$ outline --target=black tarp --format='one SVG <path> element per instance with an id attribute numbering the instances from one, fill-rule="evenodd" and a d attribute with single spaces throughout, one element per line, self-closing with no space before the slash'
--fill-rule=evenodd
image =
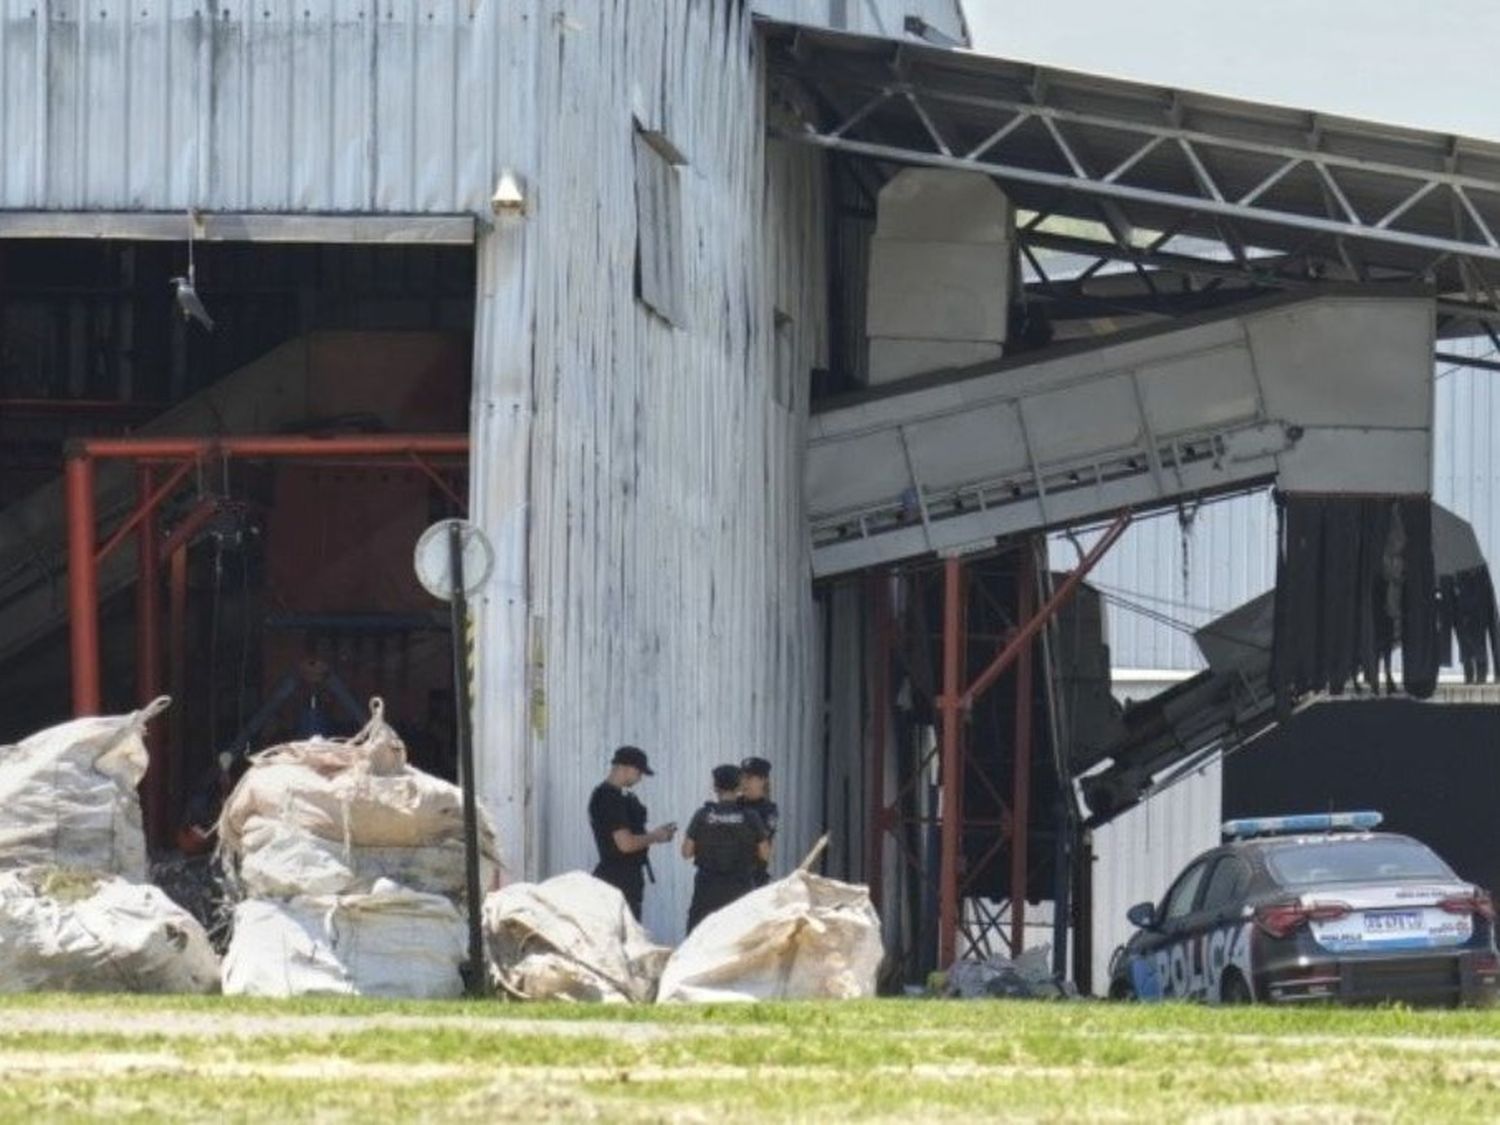
<path id="1" fill-rule="evenodd" d="M 1394 689 L 1389 670 L 1393 649 L 1402 651 L 1402 687 L 1408 695 L 1423 699 L 1434 691 L 1441 658 L 1437 584 L 1432 544 L 1432 504 L 1424 497 L 1384 498 L 1311 496 L 1280 493 L 1276 599 L 1272 683 L 1283 705 L 1309 692 L 1341 693 L 1353 682 L 1376 690 L 1384 662 L 1388 689 Z"/>
<path id="2" fill-rule="evenodd" d="M 1348 699 L 1320 703 L 1299 713 L 1245 749 L 1226 758 L 1223 769 L 1223 816 L 1227 818 L 1370 808 L 1385 814 L 1384 830 L 1410 834 L 1437 850 L 1463 878 L 1500 891 L 1500 820 L 1494 809 L 1500 788 L 1500 705 L 1422 703 L 1400 699 Z"/>

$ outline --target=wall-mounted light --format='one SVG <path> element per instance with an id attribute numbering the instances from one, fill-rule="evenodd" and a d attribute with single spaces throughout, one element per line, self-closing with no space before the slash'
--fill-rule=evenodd
<path id="1" fill-rule="evenodd" d="M 490 202 L 492 211 L 498 216 L 509 215 L 523 215 L 526 210 L 526 201 L 519 178 L 511 170 L 503 170 L 500 175 Z"/>

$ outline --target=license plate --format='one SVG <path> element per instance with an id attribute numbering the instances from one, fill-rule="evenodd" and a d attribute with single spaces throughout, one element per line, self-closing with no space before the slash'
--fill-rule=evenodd
<path id="1" fill-rule="evenodd" d="M 1422 929 L 1422 917 L 1420 911 L 1388 911 L 1365 914 L 1365 930 L 1370 933 L 1396 933 L 1416 931 Z"/>

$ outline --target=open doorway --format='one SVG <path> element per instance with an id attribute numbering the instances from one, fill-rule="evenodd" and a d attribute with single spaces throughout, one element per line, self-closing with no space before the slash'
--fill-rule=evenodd
<path id="1" fill-rule="evenodd" d="M 72 714 L 62 468 L 71 442 L 120 436 L 327 435 L 467 432 L 475 291 L 473 246 L 206 242 L 194 246 L 195 286 L 214 327 L 184 317 L 170 280 L 184 273 L 188 247 L 171 241 L 0 240 L 0 742 L 11 741 Z M 154 755 L 170 759 L 172 782 L 152 829 L 153 843 L 166 843 L 217 784 L 221 753 L 250 751 L 298 735 L 348 733 L 361 726 L 369 696 L 381 694 L 417 765 L 451 777 L 451 671 L 446 617 L 410 573 L 412 543 L 428 522 L 463 510 L 467 478 L 464 464 L 210 458 L 199 460 L 162 501 L 152 536 L 185 545 L 179 591 L 164 564 L 156 577 L 159 613 L 173 619 L 156 678 L 178 698 Z M 100 710 L 119 713 L 140 705 L 138 562 L 131 545 L 100 564 Z M 129 518 L 140 487 L 134 464 L 99 463 L 96 537 L 101 544 Z"/>

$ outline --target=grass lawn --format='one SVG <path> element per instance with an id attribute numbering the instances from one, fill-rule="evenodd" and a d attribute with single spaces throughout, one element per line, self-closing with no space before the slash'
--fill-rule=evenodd
<path id="1" fill-rule="evenodd" d="M 621 1009 L 479 1003 L 405 1004 L 340 1000 L 257 1002 L 231 998 L 0 997 L 0 1121 L 354 1121 L 739 1121 L 940 1120 L 1304 1122 L 1500 1121 L 1500 1012 L 1210 1009 L 1073 1003 L 875 1001 L 854 1003 Z"/>

